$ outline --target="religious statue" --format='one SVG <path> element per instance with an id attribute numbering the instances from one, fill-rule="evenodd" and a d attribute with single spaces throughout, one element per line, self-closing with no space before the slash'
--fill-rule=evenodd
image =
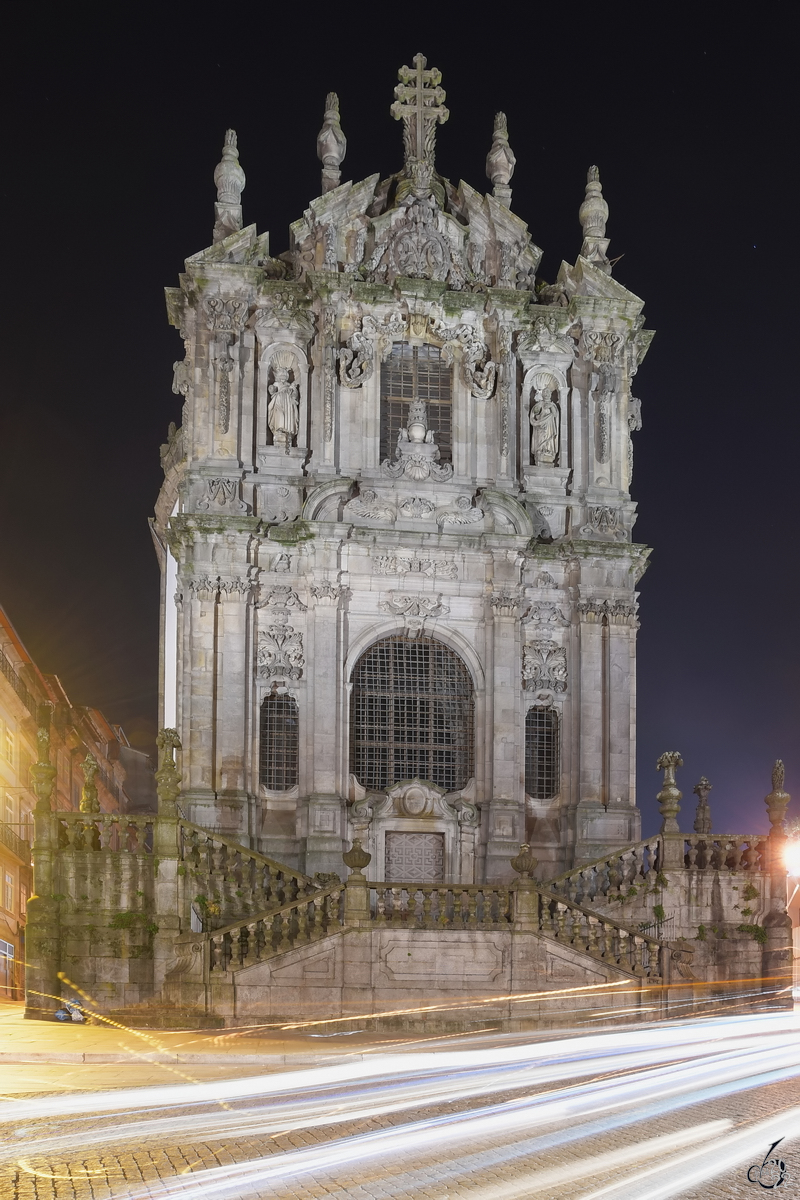
<path id="1" fill-rule="evenodd" d="M 558 454 L 559 428 L 559 416 L 558 407 L 552 398 L 552 389 L 544 386 L 530 409 L 531 439 L 531 453 L 533 461 L 536 465 L 554 465 Z"/>
<path id="2" fill-rule="evenodd" d="M 297 384 L 289 380 L 290 368 L 276 364 L 274 367 L 275 383 L 269 386 L 268 424 L 276 446 L 282 446 L 288 451 L 292 438 L 297 435 L 299 426 L 299 389 Z"/>

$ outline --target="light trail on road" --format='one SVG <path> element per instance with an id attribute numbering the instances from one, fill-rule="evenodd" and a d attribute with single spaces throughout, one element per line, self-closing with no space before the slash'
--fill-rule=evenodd
<path id="1" fill-rule="evenodd" d="M 298 1175 L 330 1180 L 327 1195 L 337 1195 L 336 1176 L 373 1162 L 416 1161 L 435 1151 L 452 1159 L 441 1168 L 451 1189 L 460 1178 L 458 1195 L 485 1197 L 469 1188 L 470 1160 L 482 1157 L 473 1147 L 490 1139 L 503 1143 L 494 1154 L 510 1165 L 531 1155 L 640 1124 L 662 1118 L 693 1105 L 800 1076 L 800 1023 L 793 1013 L 783 1012 L 665 1024 L 510 1045 L 498 1034 L 499 1045 L 475 1049 L 383 1054 L 361 1061 L 215 1083 L 138 1088 L 19 1101 L 0 1108 L 0 1121 L 13 1122 L 0 1153 L 31 1172 L 51 1154 L 59 1160 L 130 1141 L 189 1145 L 216 1140 L 275 1136 L 454 1103 L 514 1090 L 531 1094 L 375 1130 L 142 1185 L 116 1187 L 113 1195 L 138 1200 L 166 1197 L 200 1200 L 276 1193 Z M 622 1169 L 665 1157 L 693 1180 L 699 1168 L 692 1145 L 698 1125 L 668 1136 L 630 1144 L 613 1160 Z M 736 1147 L 749 1154 L 747 1130 L 730 1131 L 730 1122 L 706 1122 L 705 1145 L 721 1146 L 719 1162 L 728 1167 Z M 597 1155 L 573 1159 L 564 1180 L 578 1180 L 601 1170 Z M 511 1200 L 536 1194 L 542 1173 L 532 1172 L 525 1192 L 515 1192 L 516 1184 L 491 1195 L 491 1200 Z M 415 1178 L 413 1170 L 393 1174 L 386 1195 L 414 1194 Z M 629 1179 L 650 1179 L 650 1167 Z"/>

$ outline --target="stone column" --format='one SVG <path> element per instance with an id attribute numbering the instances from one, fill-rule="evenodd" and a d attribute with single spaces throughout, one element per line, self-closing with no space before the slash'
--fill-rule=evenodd
<path id="1" fill-rule="evenodd" d="M 50 1019 L 60 1004 L 60 925 L 59 902 L 53 897 L 57 892 L 57 862 L 58 842 L 57 821 L 50 810 L 57 768 L 50 761 L 50 713 L 46 706 L 40 706 L 37 718 L 38 761 L 30 768 L 37 800 L 34 811 L 33 874 L 33 895 L 28 899 L 26 933 L 26 1003 L 24 1017 L 30 1019 Z"/>
<path id="2" fill-rule="evenodd" d="M 158 929 L 153 941 L 153 970 L 154 992 L 157 997 L 163 986 L 164 978 L 175 957 L 175 943 L 182 931 L 182 907 L 179 894 L 179 880 L 180 850 L 177 802 L 182 778 L 175 763 L 175 751 L 182 748 L 176 729 L 160 729 L 157 739 L 159 754 L 159 767 L 155 775 L 158 795 L 158 815 L 155 822 L 153 851 L 154 863 L 154 901 L 155 919 Z"/>
<path id="3" fill-rule="evenodd" d="M 492 797 L 488 812 L 489 826 L 486 844 L 485 879 L 487 883 L 507 882 L 511 877 L 510 860 L 524 835 L 524 805 L 522 785 L 523 740 L 520 721 L 521 649 L 519 626 L 519 600 L 516 590 L 497 591 L 492 598 L 493 619 L 492 628 L 492 672 L 487 676 L 493 700 L 492 757 Z"/>
<path id="4" fill-rule="evenodd" d="M 250 666 L 247 653 L 250 584 L 246 577 L 221 577 L 217 615 L 216 660 L 217 682 L 215 693 L 215 737 L 216 826 L 222 833 L 240 842 L 247 842 L 251 824 L 246 808 L 245 759 L 248 747 L 245 731 L 247 727 L 247 688 Z"/>
<path id="5" fill-rule="evenodd" d="M 337 791 L 337 785 L 340 732 L 342 728 L 340 664 L 342 660 L 340 632 L 340 605 L 342 587 L 325 579 L 311 587 L 313 605 L 312 641 L 310 647 L 314 668 L 308 679 L 309 694 L 304 718 L 308 726 L 303 735 L 307 745 L 310 770 L 305 868 L 306 874 L 339 872 L 342 852 L 342 800 Z"/>
<path id="6" fill-rule="evenodd" d="M 184 591 L 183 611 L 182 668 L 181 741 L 184 748 L 184 793 L 187 818 L 207 828 L 215 828 L 214 763 L 216 751 L 216 737 L 214 696 L 217 682 L 217 667 L 215 649 L 217 582 L 208 563 L 207 573 L 194 575 L 187 579 Z"/>

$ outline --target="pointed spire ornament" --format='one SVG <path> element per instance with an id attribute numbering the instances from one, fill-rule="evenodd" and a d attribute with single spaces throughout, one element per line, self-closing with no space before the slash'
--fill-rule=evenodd
<path id="1" fill-rule="evenodd" d="M 604 236 L 609 213 L 608 205 L 603 197 L 598 166 L 591 166 L 588 171 L 585 198 L 579 210 L 579 218 L 584 234 L 584 238 L 581 255 L 594 265 L 608 273 L 612 270 L 607 256 L 607 250 L 610 240 Z"/>
<path id="2" fill-rule="evenodd" d="M 699 798 L 694 823 L 694 831 L 698 834 L 709 835 L 712 830 L 710 808 L 708 804 L 708 795 L 713 786 L 704 775 L 693 789 L 693 793 Z"/>
<path id="3" fill-rule="evenodd" d="M 221 160 L 214 171 L 214 181 L 217 187 L 217 202 L 215 206 L 215 222 L 213 240 L 215 244 L 234 232 L 242 228 L 241 194 L 244 189 L 246 179 L 245 174 L 239 163 L 236 132 L 230 129 L 226 131 Z"/>
<path id="4" fill-rule="evenodd" d="M 340 123 L 339 100 L 337 93 L 332 92 L 327 95 L 325 107 L 324 122 L 317 139 L 317 155 L 323 165 L 322 178 L 322 194 L 329 192 L 339 185 L 341 177 L 340 167 L 346 153 L 347 142 Z"/>
<path id="5" fill-rule="evenodd" d="M 510 209 L 512 193 L 509 184 L 514 172 L 516 161 L 515 156 L 509 145 L 506 114 L 500 112 L 495 115 L 493 141 L 486 162 L 486 173 L 493 186 L 493 196 L 501 204 Z"/>

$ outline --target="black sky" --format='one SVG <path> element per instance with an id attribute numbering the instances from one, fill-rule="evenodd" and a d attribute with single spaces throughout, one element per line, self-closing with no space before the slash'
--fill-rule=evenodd
<path id="1" fill-rule="evenodd" d="M 639 784 L 645 834 L 657 829 L 655 759 L 673 747 L 684 753 L 682 826 L 691 829 L 696 779 L 709 776 L 715 830 L 747 833 L 768 828 L 763 803 L 774 758 L 786 759 L 788 791 L 799 785 L 796 458 L 798 451 L 795 254 L 798 183 L 793 8 L 774 2 L 738 28 L 715 7 L 651 6 L 437 6 L 432 15 L 413 6 L 226 9 L 219 6 L 108 9 L 104 20 L 46 6 L 6 27 L 2 104 L 3 380 L 0 420 L 0 598 L 41 668 L 58 673 L 75 702 L 99 706 L 143 747 L 153 739 L 156 712 L 157 572 L 147 524 L 161 478 L 157 449 L 181 406 L 171 392 L 172 362 L 183 354 L 178 334 L 167 325 L 162 288 L 175 285 L 184 258 L 209 244 L 213 219 L 213 176 L 226 126 L 236 127 L 246 179 L 244 219 L 270 231 L 273 254 L 288 248 L 288 226 L 320 191 L 315 142 L 327 90 L 338 91 L 348 147 L 343 179 L 389 174 L 401 164 L 400 128 L 388 115 L 397 68 L 420 50 L 442 71 L 451 118 L 438 135 L 437 167 L 485 191 L 484 165 L 496 109 L 505 110 L 517 160 L 513 204 L 545 252 L 541 274 L 552 281 L 562 257 L 574 262 L 582 241 L 577 220 L 588 165 L 598 162 L 610 211 L 608 230 L 617 279 L 646 301 L 647 325 L 659 332 L 636 381 L 645 423 L 635 442 L 636 539 L 655 547 L 641 590 L 639 650 Z"/>

